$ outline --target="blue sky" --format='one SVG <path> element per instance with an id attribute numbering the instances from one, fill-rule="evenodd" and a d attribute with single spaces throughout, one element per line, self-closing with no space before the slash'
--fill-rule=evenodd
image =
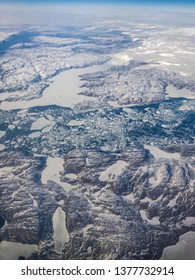
<path id="1" fill-rule="evenodd" d="M 161 5 L 166 4 L 185 5 L 190 5 L 195 4 L 195 0 L 0 0 L 0 3 L 24 3 L 28 4 L 37 3 L 53 3 L 51 4 L 60 3 L 69 3 L 67 4 L 76 3 L 83 4 L 87 3 L 94 4 L 119 4 L 125 3 L 126 4 L 149 4 L 156 5 L 154 4 Z"/>

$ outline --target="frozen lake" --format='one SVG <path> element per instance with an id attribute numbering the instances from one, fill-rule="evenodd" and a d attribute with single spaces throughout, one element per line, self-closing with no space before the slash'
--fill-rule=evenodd
<path id="1" fill-rule="evenodd" d="M 52 82 L 49 87 L 44 90 L 43 94 L 40 98 L 27 101 L 21 101 L 9 102 L 5 101 L 0 104 L 0 109 L 4 110 L 21 109 L 25 109 L 38 106 L 58 105 L 59 106 L 72 108 L 76 104 L 85 100 L 92 100 L 95 98 L 82 95 L 78 95 L 78 93 L 84 91 L 86 88 L 79 88 L 83 85 L 83 81 L 81 81 L 80 75 L 92 73 L 100 71 L 104 71 L 110 67 L 107 63 L 103 65 L 97 65 L 83 68 L 73 69 L 61 72 L 60 74 L 52 78 Z M 5 97 L 8 97 L 7 93 Z M 1 94 L 1 99 L 3 96 Z"/>
<path id="2" fill-rule="evenodd" d="M 60 180 L 60 172 L 63 172 L 64 170 L 63 166 L 64 162 L 63 158 L 55 157 L 57 158 L 48 157 L 47 160 L 46 167 L 42 172 L 41 176 L 41 180 L 43 184 L 47 184 L 48 181 L 52 181 L 60 185 L 67 191 L 68 191 L 74 188 L 69 184 Z"/>
<path id="3" fill-rule="evenodd" d="M 159 148 L 154 146 L 146 145 L 144 145 L 144 148 L 149 150 L 150 152 L 154 157 L 154 158 L 158 159 L 162 158 L 175 159 L 180 159 L 180 154 L 178 153 L 170 153 L 163 151 Z"/>
<path id="4" fill-rule="evenodd" d="M 178 243 L 174 244 L 176 245 L 166 247 L 163 251 L 163 253 L 161 259 L 164 260 L 194 260 L 195 258 L 195 249 L 194 251 L 195 245 L 195 232 L 191 232 L 188 232 L 180 236 Z"/>
<path id="5" fill-rule="evenodd" d="M 170 85 L 168 87 L 167 85 L 166 92 L 169 97 L 176 98 L 180 98 L 195 99 L 195 92 L 193 92 L 189 90 L 185 89 L 181 89 L 179 90 L 174 87 L 175 86 Z"/>
<path id="6" fill-rule="evenodd" d="M 19 243 L 3 241 L 0 244 L 0 260 L 18 260 L 19 257 L 22 256 L 26 258 L 29 254 L 37 250 L 37 246 L 36 245 L 32 245 Z"/>
<path id="7" fill-rule="evenodd" d="M 69 240 L 69 234 L 66 227 L 66 216 L 65 212 L 60 208 L 62 207 L 58 207 L 55 212 L 52 219 L 53 223 L 53 228 L 54 232 L 53 236 L 55 244 L 55 250 L 60 253 L 63 247 L 64 243 L 67 243 Z"/>
<path id="8" fill-rule="evenodd" d="M 117 161 L 117 162 L 107 168 L 105 171 L 101 172 L 100 177 L 99 175 L 99 180 L 102 181 L 111 180 L 117 176 L 121 175 L 123 170 L 124 170 L 127 165 L 128 167 L 128 163 L 124 161 L 120 160 Z"/>

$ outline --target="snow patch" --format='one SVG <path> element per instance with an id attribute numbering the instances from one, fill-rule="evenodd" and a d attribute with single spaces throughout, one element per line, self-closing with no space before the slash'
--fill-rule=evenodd
<path id="1" fill-rule="evenodd" d="M 0 130 L 0 138 L 1 138 L 5 135 L 6 131 L 4 131 Z"/>
<path id="2" fill-rule="evenodd" d="M 115 178 L 115 176 L 118 176 L 122 174 L 122 172 L 128 164 L 126 161 L 118 160 L 118 161 L 109 167 L 104 171 L 100 173 L 99 179 L 100 181 L 104 181 L 111 180 Z"/>
<path id="3" fill-rule="evenodd" d="M 0 151 L 3 151 L 5 149 L 5 145 L 4 144 L 0 144 Z"/>
<path id="4" fill-rule="evenodd" d="M 122 53 L 118 54 L 117 54 L 113 56 L 110 62 L 111 65 L 127 65 L 130 63 L 128 62 L 134 59 L 127 54 L 125 53 L 120 54 Z"/>
<path id="5" fill-rule="evenodd" d="M 77 120 L 73 120 L 69 121 L 67 125 L 70 126 L 78 126 L 83 125 L 83 121 Z"/>
<path id="6" fill-rule="evenodd" d="M 148 219 L 146 215 L 146 211 L 142 210 L 140 210 L 140 214 L 143 220 L 146 220 L 149 224 L 154 225 L 160 225 L 159 218 L 157 217 L 153 217 L 152 219 Z"/>
<path id="7" fill-rule="evenodd" d="M 39 137 L 41 134 L 40 132 L 36 132 L 29 134 L 29 136 L 28 137 L 32 139 Z"/>

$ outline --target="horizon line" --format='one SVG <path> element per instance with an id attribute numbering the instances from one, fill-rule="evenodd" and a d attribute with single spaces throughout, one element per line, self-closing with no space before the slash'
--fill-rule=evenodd
<path id="1" fill-rule="evenodd" d="M 71 0 L 73 1 L 67 0 L 58 0 L 54 2 L 54 0 L 29 0 L 31 1 L 25 0 L 0 0 L 0 4 L 23 4 L 27 5 L 48 4 L 54 5 L 61 4 L 69 4 L 67 5 L 75 4 L 84 5 L 82 4 L 95 5 L 132 5 L 137 6 L 141 5 L 164 6 L 195 6 L 195 1 L 193 0 L 185 0 L 187 1 L 179 0 L 136 0 L 120 0 L 96 0 L 92 1 L 88 0 Z"/>

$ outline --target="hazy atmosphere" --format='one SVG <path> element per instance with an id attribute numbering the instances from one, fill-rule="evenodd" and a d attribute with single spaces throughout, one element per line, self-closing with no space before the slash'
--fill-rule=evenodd
<path id="1" fill-rule="evenodd" d="M 0 260 L 12 259 L 51 260 L 108 260 L 195 259 L 195 194 L 194 185 L 195 135 L 194 116 L 195 102 L 195 70 L 194 66 L 195 48 L 194 1 L 24 1 L 0 1 Z"/>

